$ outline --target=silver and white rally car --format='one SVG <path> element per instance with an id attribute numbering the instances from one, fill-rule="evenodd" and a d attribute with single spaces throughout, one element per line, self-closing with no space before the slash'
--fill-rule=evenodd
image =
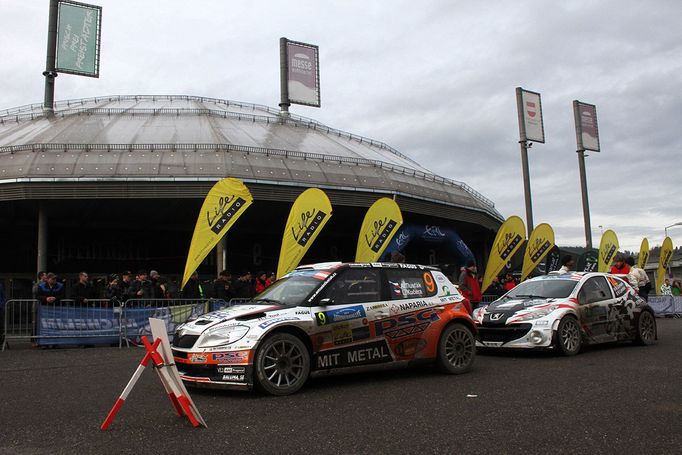
<path id="1" fill-rule="evenodd" d="M 479 331 L 477 346 L 493 348 L 546 348 L 555 349 L 563 355 L 576 355 L 584 343 L 590 344 L 626 340 L 631 340 L 646 345 L 653 343 L 657 338 L 656 322 L 653 311 L 643 299 L 639 297 L 632 287 L 620 277 L 604 273 L 572 273 L 560 274 L 552 273 L 525 281 L 491 304 L 475 310 L 473 315 Z"/>
<path id="2" fill-rule="evenodd" d="M 464 373 L 471 368 L 475 355 L 475 325 L 465 307 L 465 299 L 443 273 L 432 267 L 407 264 L 366 263 L 362 264 L 327 263 L 300 267 L 278 280 L 250 302 L 203 315 L 179 327 L 174 335 L 172 346 L 174 358 L 182 379 L 188 385 L 249 389 L 256 385 L 268 393 L 278 395 L 294 393 L 304 384 L 310 374 L 362 369 L 393 364 L 435 363 L 448 373 Z"/>

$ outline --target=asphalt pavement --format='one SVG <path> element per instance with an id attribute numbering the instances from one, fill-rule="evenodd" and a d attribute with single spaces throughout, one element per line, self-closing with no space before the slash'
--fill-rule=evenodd
<path id="1" fill-rule="evenodd" d="M 247 392 L 190 391 L 209 427 L 196 429 L 175 415 L 154 371 L 147 369 L 107 432 L 98 428 L 145 352 L 139 348 L 34 349 L 17 346 L 0 354 L 0 454 L 66 454 L 133 453 L 138 454 L 227 453 L 231 454 L 328 453 L 354 454 L 369 453 L 682 453 L 682 319 L 658 319 L 659 341 L 653 346 L 641 347 L 623 343 L 588 348 L 577 356 L 568 358 L 536 352 L 479 353 L 472 372 L 461 376 L 444 375 L 426 367 L 312 379 L 298 394 L 282 398 Z"/>

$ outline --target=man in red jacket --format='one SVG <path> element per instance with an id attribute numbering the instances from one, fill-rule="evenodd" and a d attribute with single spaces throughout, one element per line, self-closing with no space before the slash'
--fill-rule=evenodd
<path id="1" fill-rule="evenodd" d="M 610 274 L 629 274 L 630 270 L 630 266 L 625 263 L 625 257 L 619 253 L 615 256 L 613 264 L 610 270 Z"/>
<path id="2" fill-rule="evenodd" d="M 475 263 L 473 260 L 469 260 L 466 264 L 466 268 L 460 274 L 458 283 L 460 292 L 468 299 L 471 305 L 470 314 L 480 304 L 482 296 L 479 283 L 476 275 L 477 273 L 477 268 Z"/>

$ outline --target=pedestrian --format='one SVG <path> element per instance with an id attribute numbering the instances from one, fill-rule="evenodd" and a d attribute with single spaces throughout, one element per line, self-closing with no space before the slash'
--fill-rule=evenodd
<path id="1" fill-rule="evenodd" d="M 212 288 L 211 297 L 218 300 L 222 300 L 228 302 L 233 297 L 232 282 L 232 278 L 231 273 L 227 270 L 222 270 L 217 279 L 213 281 Z"/>
<path id="2" fill-rule="evenodd" d="M 130 292 L 131 284 L 132 286 L 133 275 L 131 271 L 125 271 L 120 274 L 119 286 L 121 297 L 124 301 L 135 298 L 135 295 Z"/>
<path id="3" fill-rule="evenodd" d="M 143 299 L 152 299 L 154 294 L 151 283 L 148 279 L 148 275 L 146 270 L 139 270 L 134 280 L 131 284 L 128 292 L 132 297 L 132 299 L 140 300 Z M 143 303 L 142 301 L 137 303 Z"/>
<path id="4" fill-rule="evenodd" d="M 105 298 L 114 306 L 120 306 L 123 300 L 123 290 L 120 285 L 120 281 L 118 275 L 114 274 L 110 274 L 108 278 L 108 283 L 105 289 Z"/>
<path id="5" fill-rule="evenodd" d="M 572 256 L 568 255 L 564 255 L 561 262 L 562 264 L 561 268 L 559 269 L 558 273 L 569 273 L 573 271 L 575 266 L 575 262 Z"/>
<path id="6" fill-rule="evenodd" d="M 471 306 L 468 309 L 471 314 L 476 307 L 480 304 L 482 296 L 480 286 L 477 277 L 477 267 L 475 261 L 470 260 L 466 263 L 466 267 L 461 272 L 458 282 L 460 291 L 468 300 Z"/>
<path id="7" fill-rule="evenodd" d="M 395 250 L 390 253 L 390 261 L 388 262 L 395 263 L 405 263 L 406 259 L 405 255 L 403 255 L 400 251 L 396 250 Z"/>
<path id="8" fill-rule="evenodd" d="M 158 271 L 154 270 L 150 270 L 149 279 L 152 286 L 152 294 L 154 299 L 161 299 L 165 298 L 165 292 L 162 285 L 165 281 L 160 275 Z"/>
<path id="9" fill-rule="evenodd" d="M 500 281 L 500 280 L 496 275 L 492 280 L 491 284 L 487 290 L 487 294 L 494 296 L 496 298 L 501 297 L 505 292 L 504 288 Z"/>
<path id="10" fill-rule="evenodd" d="M 682 285 L 679 280 L 674 280 L 671 286 L 671 292 L 673 296 L 680 296 L 682 293 Z"/>
<path id="11" fill-rule="evenodd" d="M 88 273 L 83 271 L 79 273 L 79 281 L 73 287 L 71 294 L 71 299 L 74 300 L 77 306 L 91 306 L 87 304 L 92 300 L 96 300 L 98 296 L 95 288 L 89 280 L 89 276 Z"/>
<path id="12" fill-rule="evenodd" d="M 46 273 L 46 282 L 41 282 L 38 287 L 37 297 L 41 304 L 57 305 L 64 298 L 65 292 L 64 284 L 57 281 L 57 276 L 53 273 Z"/>
<path id="13" fill-rule="evenodd" d="M 198 272 L 194 271 L 190 278 L 185 285 L 182 291 L 183 298 L 190 299 L 200 299 L 204 297 L 203 287 L 201 285 L 199 278 Z"/>
<path id="14" fill-rule="evenodd" d="M 638 291 L 638 293 L 643 299 L 648 301 L 648 296 L 651 285 L 648 276 L 645 271 L 636 265 L 633 257 L 630 256 L 625 259 L 625 263 L 630 266 L 630 271 L 628 275 L 628 280 L 633 287 Z"/>
<path id="15" fill-rule="evenodd" d="M 267 276 L 266 272 L 262 271 L 263 272 L 258 272 L 258 273 L 255 280 L 255 295 L 259 294 L 264 291 L 267 287 Z"/>
<path id="16" fill-rule="evenodd" d="M 252 276 L 250 271 L 245 271 L 234 281 L 232 286 L 235 298 L 245 299 L 249 299 L 253 297 L 255 292 L 251 283 Z"/>
<path id="17" fill-rule="evenodd" d="M 660 295 L 668 295 L 672 296 L 672 291 L 669 280 L 666 278 L 663 283 L 660 287 Z"/>
<path id="18" fill-rule="evenodd" d="M 507 272 L 503 283 L 503 288 L 505 292 L 507 292 L 515 288 L 517 284 L 516 281 L 513 276 L 511 272 Z"/>
<path id="19" fill-rule="evenodd" d="M 33 283 L 32 290 L 32 297 L 34 300 L 38 300 L 38 288 L 41 283 L 46 283 L 47 281 L 47 272 L 45 271 L 39 271 L 38 274 L 37 280 Z"/>
<path id="20" fill-rule="evenodd" d="M 268 287 L 273 283 L 276 281 L 276 275 L 274 271 L 272 271 L 268 276 L 267 281 L 267 285 Z"/>
<path id="21" fill-rule="evenodd" d="M 625 258 L 623 254 L 619 253 L 615 256 L 610 272 L 612 274 L 622 274 L 627 275 L 630 271 L 630 266 L 625 263 Z"/>

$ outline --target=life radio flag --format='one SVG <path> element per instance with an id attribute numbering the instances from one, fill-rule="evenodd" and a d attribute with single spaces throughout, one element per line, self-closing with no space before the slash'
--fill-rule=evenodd
<path id="1" fill-rule="evenodd" d="M 660 250 L 660 254 L 658 267 L 657 272 L 656 291 L 657 295 L 660 295 L 660 286 L 664 283 L 666 270 L 669 265 L 673 252 L 673 247 L 672 240 L 667 236 L 664 240 Z"/>
<path id="2" fill-rule="evenodd" d="M 617 236 L 613 230 L 608 230 L 603 233 L 600 243 L 598 267 L 598 272 L 608 272 L 613 260 L 613 259 L 619 248 L 619 244 Z"/>
<path id="3" fill-rule="evenodd" d="M 517 216 L 510 216 L 502 225 L 498 231 L 486 267 L 481 290 L 482 294 L 490 285 L 494 277 L 498 276 L 507 263 L 524 243 L 526 230 L 525 225 L 521 218 Z"/>
<path id="4" fill-rule="evenodd" d="M 553 230 L 549 224 L 543 223 L 535 227 L 529 237 L 526 247 L 523 259 L 523 265 L 521 277 L 522 282 L 528 277 L 532 271 L 545 257 L 555 245 L 555 239 Z"/>
<path id="5" fill-rule="evenodd" d="M 208 193 L 203 203 L 197 219 L 188 254 L 181 287 L 183 288 L 193 273 L 216 245 L 236 221 L 252 203 L 253 199 L 250 192 L 241 180 L 233 178 L 225 178 L 216 183 Z"/>
<path id="6" fill-rule="evenodd" d="M 387 198 L 380 198 L 369 208 L 366 214 L 361 227 L 357 245 L 355 260 L 357 262 L 376 262 L 381 256 L 391 240 L 401 226 L 403 222 L 401 211 L 398 205 L 394 200 Z"/>
<path id="7" fill-rule="evenodd" d="M 642 241 L 638 258 L 638 264 L 637 264 L 639 268 L 644 269 L 649 257 L 649 243 L 647 238 L 644 238 Z"/>
<path id="8" fill-rule="evenodd" d="M 332 206 L 327 196 L 321 189 L 311 188 L 299 195 L 292 207 L 284 231 L 277 271 L 277 279 L 294 269 L 299 263 L 319 233 L 332 216 Z"/>

